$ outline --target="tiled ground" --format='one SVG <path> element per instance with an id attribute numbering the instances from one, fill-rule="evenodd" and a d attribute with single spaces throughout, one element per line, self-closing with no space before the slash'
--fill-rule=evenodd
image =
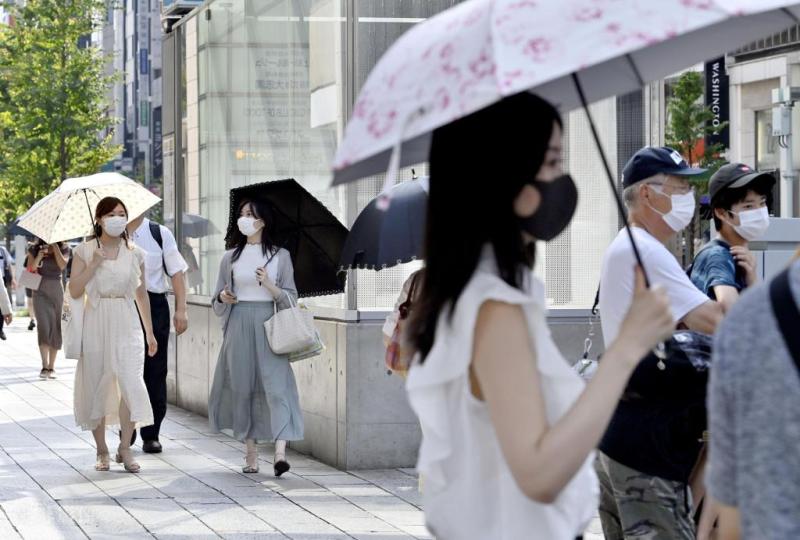
<path id="1" fill-rule="evenodd" d="M 37 378 L 40 365 L 34 332 L 27 332 L 27 319 L 19 319 L 6 329 L 8 341 L 0 341 L 0 539 L 145 538 L 199 538 L 328 540 L 341 539 L 397 540 L 429 537 L 424 526 L 416 478 L 412 470 L 340 471 L 291 451 L 292 472 L 279 480 L 271 476 L 271 448 L 265 445 L 262 454 L 262 474 L 242 475 L 243 445 L 224 435 L 208 433 L 206 418 L 171 406 L 161 432 L 166 452 L 158 455 L 136 454 L 143 472 L 133 475 L 113 463 L 111 472 L 94 472 L 94 446 L 91 434 L 75 428 L 72 412 L 72 386 L 75 362 L 58 359 L 56 380 L 42 381 Z M 594 522 L 586 540 L 601 540 L 598 522 Z M 116 435 L 109 433 L 109 447 L 115 446 Z"/>

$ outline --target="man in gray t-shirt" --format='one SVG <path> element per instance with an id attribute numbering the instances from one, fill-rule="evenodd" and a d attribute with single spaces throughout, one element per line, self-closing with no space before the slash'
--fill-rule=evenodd
<path id="1" fill-rule="evenodd" d="M 715 338 L 713 367 L 710 378 L 708 405 L 710 437 L 709 466 L 706 479 L 709 493 L 720 506 L 720 539 L 738 538 L 735 531 L 740 528 L 742 538 L 781 540 L 800 538 L 800 374 L 786 345 L 773 312 L 767 282 L 750 290 L 735 304 L 722 324 Z M 794 299 L 800 306 L 800 261 L 796 260 L 790 269 L 790 281 Z"/>

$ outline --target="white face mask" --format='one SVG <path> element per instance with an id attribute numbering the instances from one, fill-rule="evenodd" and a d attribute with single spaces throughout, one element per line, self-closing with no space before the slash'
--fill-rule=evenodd
<path id="1" fill-rule="evenodd" d="M 251 217 L 241 216 L 237 221 L 237 225 L 240 231 L 244 236 L 248 237 L 253 235 L 263 228 L 263 223 L 261 220 Z M 255 223 L 258 222 L 258 225 Z"/>
<path id="2" fill-rule="evenodd" d="M 122 216 L 112 216 L 103 219 L 103 228 L 108 235 L 114 237 L 120 237 L 125 230 L 127 225 L 127 218 Z"/>
<path id="3" fill-rule="evenodd" d="M 681 231 L 688 226 L 694 216 L 696 202 L 695 201 L 694 192 L 691 191 L 685 194 L 674 194 L 670 196 L 672 209 L 666 214 L 662 213 L 651 206 L 653 210 L 660 214 L 669 227 L 676 233 Z M 659 190 L 655 189 L 656 192 L 664 196 L 668 196 Z"/>
<path id="4" fill-rule="evenodd" d="M 753 241 L 762 237 L 766 232 L 770 223 L 770 219 L 767 207 L 737 212 L 730 212 L 739 216 L 740 225 L 736 225 L 729 223 L 740 236 L 748 241 Z"/>

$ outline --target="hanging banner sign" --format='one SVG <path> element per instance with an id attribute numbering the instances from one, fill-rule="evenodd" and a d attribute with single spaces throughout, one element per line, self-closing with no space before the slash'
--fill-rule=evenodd
<path id="1" fill-rule="evenodd" d="M 725 57 L 721 57 L 705 63 L 705 105 L 712 110 L 714 116 L 710 123 L 715 127 L 729 121 L 729 80 L 725 65 Z M 706 145 L 720 143 L 726 148 L 730 148 L 729 125 L 715 135 L 711 134 L 706 136 Z"/>
<path id="2" fill-rule="evenodd" d="M 147 75 L 149 72 L 149 66 L 148 49 L 143 48 L 139 50 L 139 63 L 140 71 L 139 69 L 141 75 Z"/>

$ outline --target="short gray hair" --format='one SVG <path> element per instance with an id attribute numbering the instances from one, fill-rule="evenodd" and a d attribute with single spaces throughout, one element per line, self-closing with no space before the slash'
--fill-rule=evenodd
<path id="1" fill-rule="evenodd" d="M 668 178 L 662 173 L 658 173 L 650 177 L 642 180 L 634 184 L 623 189 L 622 195 L 625 206 L 629 209 L 635 208 L 638 202 L 639 188 L 643 185 L 647 185 L 654 182 L 664 182 Z"/>

